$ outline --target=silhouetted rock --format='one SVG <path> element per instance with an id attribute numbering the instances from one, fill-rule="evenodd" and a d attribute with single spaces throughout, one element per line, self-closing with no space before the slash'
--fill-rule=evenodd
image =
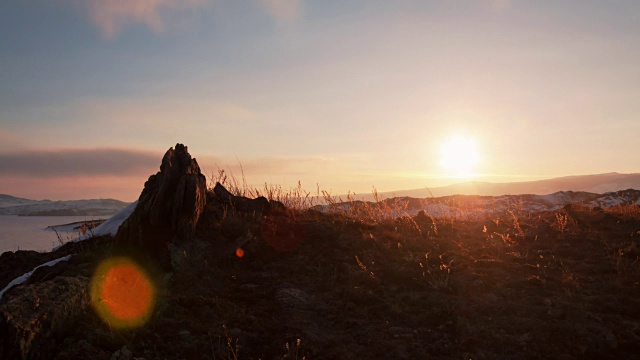
<path id="1" fill-rule="evenodd" d="M 206 178 L 202 174 L 196 160 L 191 157 L 186 146 L 177 143 L 175 148 L 170 148 L 163 157 L 160 172 L 149 177 L 139 198 L 137 207 L 131 215 L 120 227 L 116 236 L 116 243 L 139 246 L 153 255 L 166 255 L 168 242 L 190 240 L 194 235 L 197 223 L 206 205 Z"/>
<path id="2" fill-rule="evenodd" d="M 221 203 L 231 206 L 234 210 L 245 213 L 252 213 L 259 214 L 268 213 L 276 211 L 283 211 L 286 209 L 285 205 L 278 201 L 268 199 L 262 196 L 252 199 L 241 196 L 235 196 L 219 183 L 216 183 L 213 192 Z"/>

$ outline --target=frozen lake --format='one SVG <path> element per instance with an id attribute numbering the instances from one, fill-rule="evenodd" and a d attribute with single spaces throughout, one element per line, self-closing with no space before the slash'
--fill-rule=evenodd
<path id="1" fill-rule="evenodd" d="M 8 251 L 25 250 L 48 251 L 60 244 L 55 232 L 47 227 L 52 226 L 72 223 L 76 222 L 103 219 L 98 217 L 84 216 L 16 216 L 6 215 L 0 217 L 0 253 Z M 71 227 L 66 227 L 62 231 L 58 231 L 60 235 L 65 242 L 74 238 L 78 237 L 78 232 L 71 231 Z"/>

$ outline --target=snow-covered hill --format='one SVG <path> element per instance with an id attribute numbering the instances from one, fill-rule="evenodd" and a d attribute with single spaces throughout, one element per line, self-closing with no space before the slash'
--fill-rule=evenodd
<path id="1" fill-rule="evenodd" d="M 20 198 L 5 194 L 0 194 L 0 208 L 15 206 L 28 205 L 40 203 L 51 202 L 50 200 L 35 200 Z"/>
<path id="2" fill-rule="evenodd" d="M 516 212 L 534 212 L 559 210 L 569 204 L 579 204 L 588 208 L 609 208 L 620 205 L 633 204 L 640 205 L 640 190 L 631 189 L 600 194 L 585 192 L 563 191 L 545 195 L 510 195 L 494 196 L 460 195 L 426 198 L 399 197 L 383 200 L 381 206 L 386 207 L 395 215 L 415 215 L 422 210 L 435 217 L 463 217 L 471 219 L 487 215 L 502 213 L 509 210 Z M 349 210 L 355 207 L 379 207 L 374 202 L 355 201 L 353 202 L 344 202 L 333 205 L 342 210 Z M 332 205 L 318 205 L 316 209 L 322 211 L 328 211 L 332 209 Z"/>
<path id="3" fill-rule="evenodd" d="M 442 187 L 416 189 L 410 190 L 402 190 L 390 192 L 381 192 L 380 195 L 386 198 L 405 196 L 412 197 L 428 197 L 431 193 L 435 196 L 460 195 L 482 195 L 489 196 L 529 194 L 543 195 L 566 191 L 576 191 L 602 194 L 608 192 L 613 192 L 626 189 L 635 189 L 640 190 L 640 173 L 623 174 L 613 173 L 571 176 L 540 180 L 521 182 L 497 183 L 473 181 L 460 183 Z M 372 201 L 372 196 L 364 193 L 364 200 Z"/>
<path id="4" fill-rule="evenodd" d="M 10 195 L 0 194 L 0 215 L 42 216 L 69 216 L 76 215 L 99 216 L 108 216 L 116 213 L 129 204 L 118 200 L 110 199 L 73 200 L 65 201 L 37 200 L 24 199 L 11 196 Z"/>

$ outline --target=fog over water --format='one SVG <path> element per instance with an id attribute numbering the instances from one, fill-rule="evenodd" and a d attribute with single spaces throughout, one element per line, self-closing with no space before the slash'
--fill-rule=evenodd
<path id="1" fill-rule="evenodd" d="M 60 244 L 55 232 L 47 227 L 51 226 L 67 224 L 87 220 L 87 221 L 100 219 L 98 217 L 84 216 L 0 216 L 0 252 L 23 250 L 50 251 L 55 246 Z M 70 240 L 78 236 L 77 232 L 63 230 L 58 232 L 64 241 Z"/>

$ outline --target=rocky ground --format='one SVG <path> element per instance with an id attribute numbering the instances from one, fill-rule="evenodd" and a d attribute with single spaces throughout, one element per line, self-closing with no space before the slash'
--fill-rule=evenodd
<path id="1" fill-rule="evenodd" d="M 125 235 L 98 238 L 63 247 L 55 253 L 16 252 L 0 256 L 0 288 L 38 264 L 69 254 L 76 254 L 68 261 L 37 270 L 25 284 L 10 289 L 0 301 L 0 357 L 10 359 L 391 359 L 637 359 L 640 355 L 640 210 L 637 204 L 597 210 L 573 205 L 558 211 L 531 213 L 514 210 L 471 221 L 454 217 L 434 220 L 425 213 L 393 219 L 286 209 L 280 203 L 236 197 L 219 188 L 207 190 L 191 233 L 187 222 L 164 219 L 171 236 L 163 246 L 144 252 L 150 238 L 131 246 L 131 236 L 154 233 L 146 227 L 154 226 L 143 211 L 130 221 Z M 132 257 L 146 269 L 157 289 L 155 308 L 148 322 L 136 328 L 115 329 L 101 319 L 89 304 L 89 283 L 100 260 L 124 253 Z M 138 207 L 152 209 L 162 187 L 150 180 L 144 190 L 151 201 Z M 188 208 L 193 204 L 176 200 L 168 203 Z M 169 190 L 181 191 L 178 184 Z"/>

